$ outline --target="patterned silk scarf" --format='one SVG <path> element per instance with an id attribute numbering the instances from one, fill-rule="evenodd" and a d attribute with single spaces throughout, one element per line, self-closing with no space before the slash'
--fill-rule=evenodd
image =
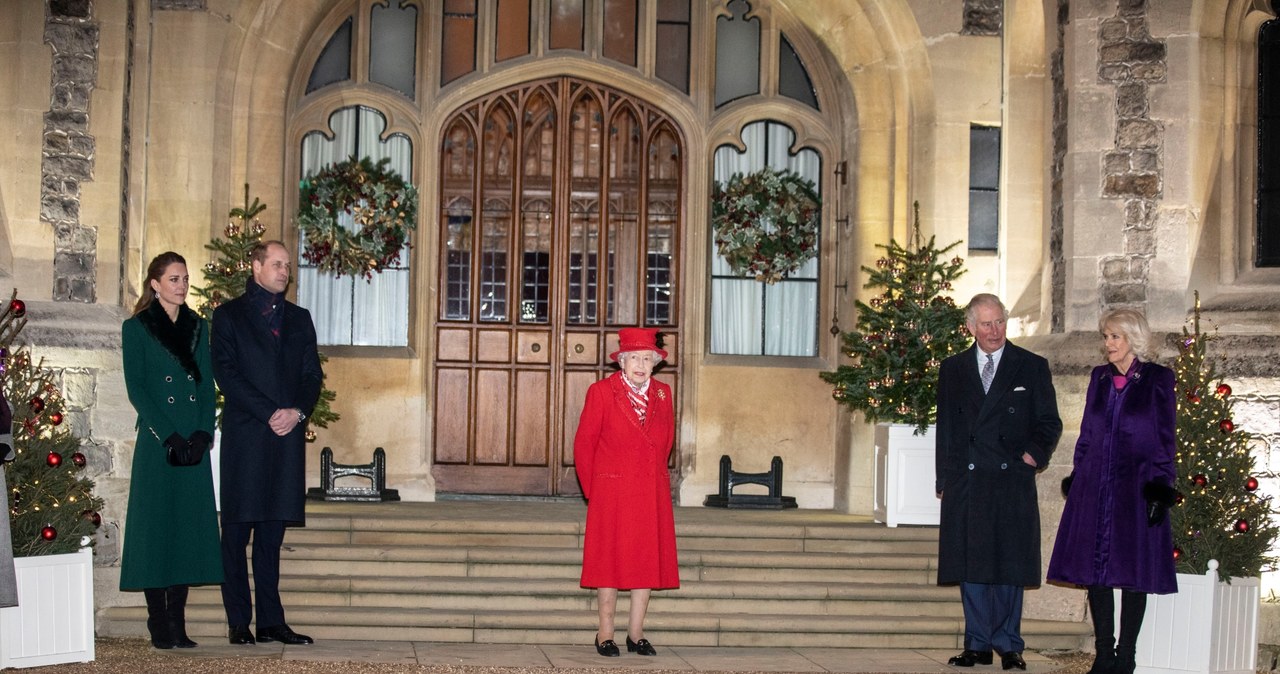
<path id="1" fill-rule="evenodd" d="M 645 425 L 648 402 L 647 393 L 650 384 L 647 380 L 643 386 L 639 387 L 634 386 L 628 377 L 623 373 L 619 373 L 626 386 L 627 393 L 633 409 L 641 425 Z"/>

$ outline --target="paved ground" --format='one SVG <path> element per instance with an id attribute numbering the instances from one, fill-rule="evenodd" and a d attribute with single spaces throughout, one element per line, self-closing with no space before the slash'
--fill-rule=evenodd
<path id="1" fill-rule="evenodd" d="M 259 645 L 248 647 L 205 641 L 198 649 L 157 651 L 141 639 L 98 639 L 96 661 L 29 669 L 34 674 L 495 674 L 539 673 L 572 674 L 602 671 L 776 673 L 806 672 L 912 674 L 1004 674 L 998 665 L 963 669 L 946 666 L 946 660 L 954 651 L 820 648 L 763 648 L 665 647 L 658 645 L 659 656 L 646 658 L 625 653 L 619 658 L 598 657 L 590 646 L 450 644 L 445 643 L 326 641 L 310 646 Z M 1025 653 L 1029 674 L 1083 674 L 1091 663 L 1090 655 Z"/>

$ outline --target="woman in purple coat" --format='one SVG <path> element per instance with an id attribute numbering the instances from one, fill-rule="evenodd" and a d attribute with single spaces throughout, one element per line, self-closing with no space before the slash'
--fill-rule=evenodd
<path id="1" fill-rule="evenodd" d="M 1066 501 L 1047 575 L 1049 582 L 1086 587 L 1095 632 L 1096 658 L 1090 674 L 1131 674 L 1135 668 L 1135 646 L 1145 610 L 1147 594 L 1167 594 L 1177 592 L 1173 553 L 1172 534 L 1167 512 L 1176 497 L 1175 380 L 1172 370 L 1139 358 L 1150 344 L 1150 331 L 1144 315 L 1132 309 L 1118 309 L 1105 313 L 1099 322 L 1108 363 L 1092 370 L 1072 472 L 1062 485 Z M 1114 637 L 1114 589 L 1122 591 L 1119 641 Z"/>

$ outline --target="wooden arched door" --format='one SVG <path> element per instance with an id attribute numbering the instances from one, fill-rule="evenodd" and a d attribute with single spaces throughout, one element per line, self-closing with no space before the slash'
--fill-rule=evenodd
<path id="1" fill-rule="evenodd" d="M 434 474 L 438 492 L 569 496 L 581 492 L 573 470 L 572 442 L 587 386 L 606 375 L 618 328 L 637 325 L 660 327 L 670 358 L 656 376 L 672 385 L 679 398 L 679 306 L 677 292 L 683 175 L 682 144 L 674 122 L 657 108 L 604 85 L 571 78 L 556 78 L 527 83 L 488 95 L 464 105 L 447 119 L 440 153 L 440 293 L 434 357 Z"/>

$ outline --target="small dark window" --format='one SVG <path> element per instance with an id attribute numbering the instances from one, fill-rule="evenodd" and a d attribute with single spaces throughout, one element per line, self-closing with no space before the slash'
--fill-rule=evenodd
<path id="1" fill-rule="evenodd" d="M 1260 29 L 1258 40 L 1258 118 L 1257 232 L 1255 266 L 1260 267 L 1280 267 L 1280 20 L 1273 20 L 1264 23 Z"/>
<path id="2" fill-rule="evenodd" d="M 418 12 L 416 7 L 406 5 L 405 0 L 401 0 L 400 6 L 372 6 L 371 11 L 371 27 L 369 76 L 370 81 L 384 85 L 401 92 L 411 100 L 415 95 L 417 26 Z"/>
<path id="3" fill-rule="evenodd" d="M 351 55 L 352 19 L 348 17 L 334 33 L 315 62 L 310 75 L 306 91 L 310 93 L 325 86 L 350 79 Z"/>
<path id="4" fill-rule="evenodd" d="M 1001 130 L 997 127 L 971 125 L 970 137 L 969 243 L 969 250 L 992 251 L 998 250 L 999 220 L 999 187 Z"/>
<path id="5" fill-rule="evenodd" d="M 584 44 L 584 0 L 550 0 L 550 41 L 549 48 L 553 50 L 564 49 L 582 51 Z"/>
<path id="6" fill-rule="evenodd" d="M 605 0 L 603 13 L 604 26 L 601 38 L 603 55 L 607 58 L 634 67 L 636 63 L 637 25 L 638 12 L 637 0 Z"/>
<path id="7" fill-rule="evenodd" d="M 819 109 L 817 98 L 809 75 L 790 41 L 783 35 L 780 40 L 779 51 L 779 94 L 791 98 L 807 105 L 816 110 Z"/>
<path id="8" fill-rule="evenodd" d="M 477 25 L 476 0 L 445 0 L 443 7 L 442 49 L 441 60 L 441 84 L 447 84 L 460 77 L 474 71 L 476 67 L 476 29 Z"/>
<path id="9" fill-rule="evenodd" d="M 531 15 L 530 0 L 497 0 L 497 34 L 495 50 L 495 60 L 499 62 L 530 54 L 530 19 Z"/>
<path id="10" fill-rule="evenodd" d="M 689 0 L 658 0 L 656 34 L 656 43 L 661 47 L 656 50 L 655 63 L 655 73 L 657 77 L 685 93 L 689 91 L 690 43 L 690 11 Z"/>
<path id="11" fill-rule="evenodd" d="M 745 0 L 734 0 L 727 5 L 733 16 L 716 18 L 716 35 L 715 105 L 718 107 L 734 100 L 759 93 L 760 52 L 761 30 L 759 18 L 745 19 L 751 8 Z"/>

